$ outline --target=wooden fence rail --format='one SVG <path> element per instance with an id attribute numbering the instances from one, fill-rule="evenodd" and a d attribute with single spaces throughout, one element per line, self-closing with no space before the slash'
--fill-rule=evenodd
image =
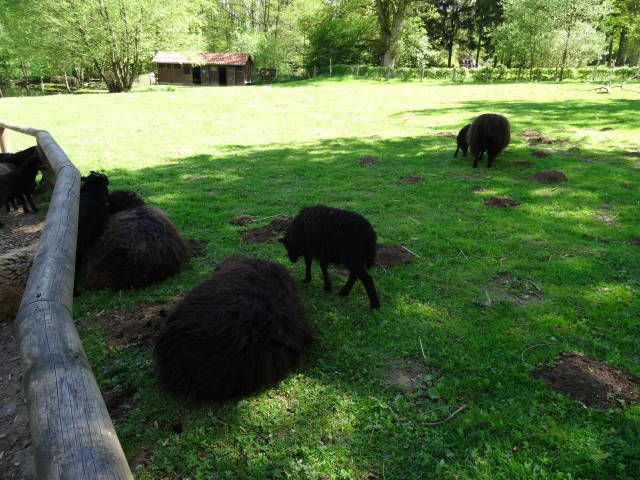
<path id="1" fill-rule="evenodd" d="M 88 362 L 72 318 L 73 291 L 80 183 L 80 174 L 57 143 L 46 131 L 23 127 L 0 121 L 0 151 L 9 150 L 8 134 L 10 130 L 33 136 L 57 178 L 37 251 L 14 326 L 16 336 L 19 346 L 37 478 L 49 480 L 108 479 L 129 479 L 133 478 L 99 389 Z"/>

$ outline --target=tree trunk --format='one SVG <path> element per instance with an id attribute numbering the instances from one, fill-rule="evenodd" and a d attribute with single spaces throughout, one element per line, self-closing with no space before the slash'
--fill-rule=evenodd
<path id="1" fill-rule="evenodd" d="M 384 53 L 383 58 L 383 66 L 386 67 L 393 68 L 395 65 L 395 55 L 390 51 L 392 50 L 388 50 Z"/>
<path id="2" fill-rule="evenodd" d="M 619 40 L 618 47 L 615 64 L 616 66 L 620 66 L 623 64 L 624 56 L 625 43 L 626 43 L 627 28 L 623 27 L 621 31 Z"/>
<path id="3" fill-rule="evenodd" d="M 66 71 L 65 70 L 64 75 L 66 89 L 68 93 L 71 93 L 71 89 L 70 88 Z"/>
<path id="4" fill-rule="evenodd" d="M 613 41 L 614 43 L 613 35 L 611 35 L 609 43 L 607 59 L 607 66 L 611 66 L 612 65 L 613 53 Z"/>
<path id="5" fill-rule="evenodd" d="M 482 28 L 481 26 L 478 35 L 478 44 L 476 54 L 475 62 L 475 66 L 478 67 L 479 65 L 479 60 L 482 44 Z"/>
<path id="6" fill-rule="evenodd" d="M 568 53 L 568 48 L 571 32 L 571 27 L 569 24 L 567 31 L 567 37 L 566 39 L 562 57 L 560 69 L 559 81 L 562 82 L 564 77 L 564 70 L 566 66 L 566 61 Z"/>
<path id="7" fill-rule="evenodd" d="M 452 66 L 452 57 L 453 43 L 452 41 L 448 44 L 447 48 L 448 52 L 448 68 L 451 68 Z"/>
<path id="8" fill-rule="evenodd" d="M 382 62 L 383 66 L 392 68 L 394 67 L 398 51 L 398 41 L 401 33 L 406 11 L 409 3 L 405 0 L 399 0 L 395 4 L 388 0 L 376 0 L 376 10 L 380 31 L 380 51 L 382 54 Z"/>

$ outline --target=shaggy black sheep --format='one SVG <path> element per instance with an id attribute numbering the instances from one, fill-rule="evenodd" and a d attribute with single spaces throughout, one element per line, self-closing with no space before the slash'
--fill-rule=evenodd
<path id="1" fill-rule="evenodd" d="M 41 162 L 39 156 L 31 156 L 17 167 L 13 167 L 7 172 L 5 167 L 3 170 L 7 173 L 0 175 L 0 205 L 5 205 L 7 212 L 10 210 L 10 202 L 17 200 L 21 202 L 25 213 L 29 212 L 27 205 L 27 201 L 34 212 L 38 210 L 34 203 L 32 197 L 36 184 L 36 176 L 41 167 Z"/>
<path id="2" fill-rule="evenodd" d="M 467 155 L 468 148 L 467 137 L 468 131 L 471 125 L 470 123 L 462 128 L 459 132 L 457 136 L 457 147 L 455 152 L 454 157 L 457 157 L 459 149 L 463 151 L 463 157 Z"/>
<path id="3" fill-rule="evenodd" d="M 329 263 L 344 265 L 349 271 L 348 280 L 339 293 L 342 296 L 348 296 L 356 280 L 360 279 L 365 286 L 372 309 L 380 308 L 380 304 L 373 280 L 367 271 L 375 262 L 376 248 L 376 233 L 370 223 L 359 213 L 318 205 L 302 209 L 292 222 L 281 241 L 285 246 L 290 260 L 295 263 L 300 257 L 304 255 L 306 271 L 304 281 L 308 284 L 311 280 L 311 265 L 313 259 L 317 259 L 320 263 L 324 281 L 324 292 L 331 292 L 331 283 L 327 270 Z"/>
<path id="4" fill-rule="evenodd" d="M 77 241 L 76 254 L 76 288 L 78 279 L 86 256 L 89 249 L 102 234 L 108 219 L 108 204 L 107 200 L 109 180 L 107 176 L 103 174 L 91 171 L 89 176 L 83 177 L 80 191 L 79 208 L 79 217 Z"/>
<path id="5" fill-rule="evenodd" d="M 34 156 L 38 156 L 39 159 L 39 154 L 36 146 L 33 146 L 19 152 L 9 153 L 0 153 L 0 163 L 10 163 L 16 166 L 18 166 L 28 159 Z"/>
<path id="6" fill-rule="evenodd" d="M 115 290 L 143 287 L 163 280 L 177 273 L 190 256 L 189 248 L 177 229 L 161 209 L 149 205 L 124 210 L 110 216 L 103 233 L 89 253 L 87 261 L 87 285 L 92 288 L 109 288 Z"/>
<path id="7" fill-rule="evenodd" d="M 108 194 L 109 213 L 114 214 L 124 210 L 133 208 L 145 205 L 144 200 L 134 192 L 129 190 L 114 190 Z"/>
<path id="8" fill-rule="evenodd" d="M 467 136 L 467 142 L 474 157 L 473 167 L 476 168 L 479 160 L 486 150 L 488 157 L 487 167 L 490 168 L 495 157 L 504 150 L 509 143 L 510 139 L 510 125 L 508 120 L 503 116 L 495 114 L 482 114 L 476 118 L 469 129 Z"/>
<path id="9" fill-rule="evenodd" d="M 211 277 L 186 296 L 170 316 L 155 346 L 154 355 L 159 386 L 173 395 L 201 400 L 217 401 L 254 394 L 281 381 L 298 365 L 305 349 L 312 339 L 312 328 L 307 320 L 292 277 L 281 264 L 235 255 L 225 260 Z"/>

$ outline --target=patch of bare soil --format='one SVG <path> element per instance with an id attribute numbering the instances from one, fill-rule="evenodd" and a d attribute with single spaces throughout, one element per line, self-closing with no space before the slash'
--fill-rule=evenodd
<path id="1" fill-rule="evenodd" d="M 293 219 L 289 216 L 281 214 L 275 216 L 270 223 L 269 226 L 273 231 L 283 233 L 287 230 Z"/>
<path id="2" fill-rule="evenodd" d="M 522 136 L 526 138 L 533 137 L 542 137 L 542 133 L 539 132 L 534 130 L 523 130 L 521 133 Z"/>
<path id="3" fill-rule="evenodd" d="M 128 460 L 129 466 L 133 474 L 136 475 L 145 467 L 152 456 L 154 452 L 153 446 L 149 445 L 142 445 Z"/>
<path id="4" fill-rule="evenodd" d="M 150 346 L 154 344 L 157 336 L 164 325 L 169 314 L 174 307 L 175 303 L 160 304 L 156 303 L 143 302 L 135 306 L 127 306 L 100 312 L 91 317 L 91 321 L 103 325 L 105 332 L 107 345 L 111 347 L 136 345 L 143 346 Z M 181 297 L 177 296 L 176 301 Z"/>
<path id="5" fill-rule="evenodd" d="M 21 381 L 22 377 L 18 347 L 12 334 L 12 325 L 7 322 L 0 324 L 0 478 L 8 480 L 30 480 L 35 478 L 35 467 L 31 447 L 31 440 L 28 422 L 28 415 Z"/>
<path id="6" fill-rule="evenodd" d="M 543 170 L 529 176 L 530 179 L 539 183 L 545 184 L 554 183 L 558 183 L 562 182 L 567 181 L 567 177 L 563 172 L 556 170 Z"/>
<path id="7" fill-rule="evenodd" d="M 531 161 L 524 160 L 522 161 L 518 161 L 514 162 L 514 166 L 521 169 L 530 168 L 534 166 L 535 164 Z"/>
<path id="8" fill-rule="evenodd" d="M 424 381 L 425 375 L 428 375 L 428 370 L 423 364 L 416 362 L 412 362 L 407 365 L 400 365 L 400 362 L 393 362 L 397 364 L 390 369 L 386 375 L 386 383 L 398 389 L 404 393 L 413 393 Z"/>
<path id="9" fill-rule="evenodd" d="M 477 193 L 482 192 L 486 190 L 487 189 L 481 186 L 475 185 L 473 186 L 472 186 L 470 190 Z"/>
<path id="10" fill-rule="evenodd" d="M 221 194 L 223 191 L 219 189 L 212 189 L 206 192 L 208 196 L 213 196 Z"/>
<path id="11" fill-rule="evenodd" d="M 614 130 L 612 127 L 604 127 L 599 130 L 602 132 Z"/>
<path id="12" fill-rule="evenodd" d="M 534 157 L 539 158 L 547 158 L 551 156 L 551 154 L 547 152 L 540 150 L 532 150 L 531 153 Z"/>
<path id="13" fill-rule="evenodd" d="M 5 212 L 4 206 L 0 206 L 0 221 L 4 224 L 0 229 L 0 251 L 5 252 L 17 248 L 29 245 L 39 239 L 43 227 L 43 223 L 37 214 L 31 213 L 24 214 L 21 209 L 18 211 L 13 210 L 9 213 Z"/>
<path id="14" fill-rule="evenodd" d="M 632 375 L 617 369 L 606 363 L 595 360 L 575 352 L 567 352 L 561 354 L 558 364 L 553 366 L 545 366 L 533 372 L 533 377 L 544 379 L 552 389 L 584 404 L 598 409 L 623 408 L 631 403 L 640 404 L 640 379 Z"/>
<path id="15" fill-rule="evenodd" d="M 386 268 L 406 264 L 412 261 L 415 255 L 399 244 L 389 243 L 382 243 L 377 245 L 376 254 L 376 259 L 375 261 L 376 265 Z"/>
<path id="16" fill-rule="evenodd" d="M 540 288 L 533 280 L 519 278 L 512 275 L 508 272 L 498 272 L 486 286 L 480 299 L 476 303 L 481 306 L 490 307 L 497 303 L 507 301 L 515 304 L 519 306 L 523 306 L 529 303 L 542 300 L 543 296 Z"/>
<path id="17" fill-rule="evenodd" d="M 627 152 L 625 155 L 632 158 L 640 158 L 640 151 L 630 151 L 632 152 Z"/>
<path id="18" fill-rule="evenodd" d="M 236 226 L 244 226 L 249 224 L 255 221 L 257 219 L 256 218 L 250 215 L 239 215 L 241 216 L 232 217 L 229 221 L 230 224 Z"/>
<path id="19" fill-rule="evenodd" d="M 423 178 L 419 176 L 404 176 L 399 178 L 401 183 L 417 185 L 415 184 L 422 184 L 423 182 Z"/>
<path id="20" fill-rule="evenodd" d="M 247 230 L 240 232 L 241 237 L 248 243 L 265 243 L 273 241 L 277 237 L 278 233 L 273 230 L 268 226 L 266 227 L 261 227 Z"/>
<path id="21" fill-rule="evenodd" d="M 526 141 L 527 141 L 529 145 L 565 145 L 569 142 L 567 140 L 557 139 L 552 139 L 541 135 L 537 136 L 526 137 Z"/>
<path id="22" fill-rule="evenodd" d="M 112 388 L 103 390 L 101 391 L 105 404 L 113 422 L 116 423 L 130 411 L 133 405 L 133 398 L 137 390 L 133 385 L 127 384 L 119 384 Z"/>
<path id="23" fill-rule="evenodd" d="M 189 248 L 190 253 L 192 257 L 199 257 L 204 255 L 204 252 L 208 243 L 206 240 L 197 239 L 191 238 L 187 238 L 186 242 Z"/>
<path id="24" fill-rule="evenodd" d="M 432 133 L 432 135 L 437 137 L 452 138 L 457 138 L 457 132 L 451 131 L 438 131 L 440 132 L 436 132 Z"/>
<path id="25" fill-rule="evenodd" d="M 369 167 L 376 166 L 379 164 L 379 160 L 377 157 L 373 156 L 361 156 L 358 160 L 358 166 L 363 167 Z"/>
<path id="26" fill-rule="evenodd" d="M 635 245 L 640 246 L 640 237 L 635 237 L 635 236 L 630 238 L 630 242 Z"/>
<path id="27" fill-rule="evenodd" d="M 620 187 L 626 189 L 631 189 L 635 187 L 633 185 L 629 183 L 624 182 L 620 184 Z"/>
<path id="28" fill-rule="evenodd" d="M 608 225 L 612 226 L 616 224 L 616 220 L 610 215 L 611 205 L 601 205 L 599 209 L 599 213 L 595 214 L 594 217 L 597 220 Z"/>
<path id="29" fill-rule="evenodd" d="M 508 197 L 492 197 L 487 198 L 483 201 L 484 205 L 491 207 L 500 208 L 516 208 L 519 204 L 518 202 Z"/>

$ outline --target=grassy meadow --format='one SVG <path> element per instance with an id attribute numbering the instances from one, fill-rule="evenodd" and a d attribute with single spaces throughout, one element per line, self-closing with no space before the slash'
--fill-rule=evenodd
<path id="1" fill-rule="evenodd" d="M 640 236 L 639 158 L 624 153 L 640 151 L 640 94 L 622 90 L 598 96 L 586 84 L 461 84 L 373 82 L 342 79 L 254 87 L 154 89 L 126 94 L 99 94 L 1 99 L 0 119 L 49 130 L 81 171 L 98 170 L 108 173 L 113 188 L 134 189 L 149 202 L 164 209 L 186 237 L 207 240 L 206 255 L 192 259 L 177 277 L 140 291 L 88 292 L 76 299 L 73 314 L 101 389 L 130 384 L 133 394 L 115 424 L 126 454 L 147 459 L 135 472 L 139 479 L 539 479 L 640 479 L 640 406 L 598 411 L 557 394 L 530 374 L 538 365 L 553 362 L 561 351 L 578 351 L 640 376 L 640 247 L 631 240 Z M 106 310 L 148 302 L 167 302 L 204 280 L 221 260 L 232 254 L 244 254 L 281 262 L 291 268 L 317 336 L 301 369 L 278 386 L 257 396 L 223 404 L 193 405 L 165 397 L 156 388 L 150 347 L 109 347 L 105 327 L 97 320 Z M 360 282 L 347 299 L 323 293 L 319 266 L 314 264 L 312 284 L 302 284 L 303 261 L 291 266 L 280 243 L 247 244 L 228 220 L 235 215 L 294 215 L 301 207 L 317 203 L 355 210 L 369 218 L 382 242 L 400 243 L 418 255 L 410 265 L 372 271 L 383 307 L 372 313 Z M 504 113 L 512 123 L 512 143 L 488 171 L 485 159 L 475 171 L 469 158 L 453 158 L 456 138 L 445 137 L 484 112 Z M 562 170 L 569 181 L 545 186 L 527 178 L 542 169 Z M 519 133 L 532 129 L 566 143 L 531 147 Z M 488 208 L 482 201 L 491 196 L 508 196 L 521 204 L 515 209 Z M 359 168 L 357 160 L 366 154 L 380 159 L 377 167 Z M 29 146 L 29 137 L 11 135 L 13 149 Z M 395 377 L 410 377 L 410 389 L 394 384 Z M 336 292 L 344 281 L 335 267 L 332 271 Z M 423 183 L 410 184 L 402 179 L 419 176 Z M 552 154 L 542 159 L 533 155 L 540 149 Z"/>

